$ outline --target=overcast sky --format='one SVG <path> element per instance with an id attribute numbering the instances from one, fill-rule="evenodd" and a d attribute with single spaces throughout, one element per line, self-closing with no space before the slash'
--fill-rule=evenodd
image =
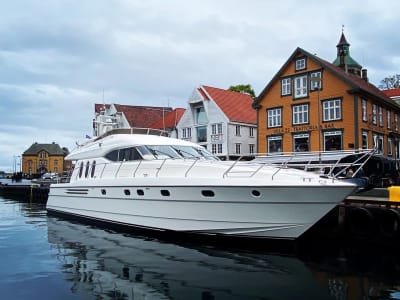
<path id="1" fill-rule="evenodd" d="M 300 47 L 331 62 L 336 58 L 336 47 L 344 24 L 344 33 L 349 43 L 351 56 L 367 70 L 370 81 L 376 85 L 386 76 L 400 73 L 400 40 L 398 35 L 400 4 L 398 0 L 375 1 L 363 0 L 334 1 L 262 0 L 237 1 L 233 0 L 114 0 L 49 0 L 33 1 L 15 0 L 2 2 L 0 12 L 0 111 L 2 119 L 0 130 L 0 170 L 12 171 L 15 156 L 20 155 L 33 143 L 57 143 L 72 150 L 76 141 L 83 139 L 86 134 L 92 135 L 92 121 L 95 103 L 114 103 L 130 105 L 146 105 L 186 107 L 186 101 L 194 89 L 201 84 L 227 89 L 230 85 L 250 84 L 258 95 L 296 48 Z"/>

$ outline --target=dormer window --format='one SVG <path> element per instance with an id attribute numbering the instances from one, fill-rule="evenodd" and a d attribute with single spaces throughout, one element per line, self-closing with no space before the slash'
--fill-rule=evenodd
<path id="1" fill-rule="evenodd" d="M 295 64 L 295 70 L 297 71 L 306 69 L 306 58 L 304 57 L 302 58 L 296 59 Z"/>

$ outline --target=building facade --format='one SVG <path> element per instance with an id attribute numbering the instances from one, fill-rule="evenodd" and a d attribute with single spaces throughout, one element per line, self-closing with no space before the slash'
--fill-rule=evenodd
<path id="1" fill-rule="evenodd" d="M 150 128 L 164 130 L 172 137 L 176 137 L 176 125 L 183 113 L 183 109 L 173 109 L 169 107 L 139 106 L 112 104 L 95 104 L 95 115 L 93 121 L 93 136 L 99 136 L 113 129 Z"/>
<path id="2" fill-rule="evenodd" d="M 219 157 L 225 159 L 234 159 L 243 156 L 250 156 L 256 152 L 257 134 L 256 113 L 252 108 L 253 99 L 250 95 L 207 86 L 201 86 L 194 90 L 188 101 L 188 106 L 177 126 L 178 130 L 178 138 L 191 141 L 201 145 Z"/>
<path id="3" fill-rule="evenodd" d="M 349 45 L 343 33 L 337 46 L 337 57 L 333 64 L 298 47 L 252 104 L 257 111 L 258 125 L 258 152 L 267 153 L 305 151 L 324 151 L 366 149 L 372 148 L 376 145 L 383 154 L 398 158 L 399 154 L 399 122 L 400 106 L 367 80 L 367 72 L 350 56 Z"/>
<path id="4" fill-rule="evenodd" d="M 71 162 L 63 160 L 68 153 L 68 149 L 62 148 L 54 142 L 50 144 L 43 144 L 35 143 L 30 146 L 22 155 L 21 162 L 21 172 L 29 176 L 39 176 L 43 174 L 48 172 L 57 173 L 61 173 L 64 171 L 68 171 L 71 167 Z"/>

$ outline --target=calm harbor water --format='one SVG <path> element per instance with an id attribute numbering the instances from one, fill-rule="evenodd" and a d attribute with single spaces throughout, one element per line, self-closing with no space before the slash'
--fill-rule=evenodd
<path id="1" fill-rule="evenodd" d="M 267 251 L 234 250 L 208 246 L 172 243 L 151 238 L 119 233 L 46 215 L 45 206 L 0 196 L 0 299 L 207 299 L 338 299 L 400 299 L 400 256 L 385 249 L 379 252 L 362 249 L 341 249 L 327 253 L 315 251 L 313 255 L 303 257 L 272 254 Z"/>

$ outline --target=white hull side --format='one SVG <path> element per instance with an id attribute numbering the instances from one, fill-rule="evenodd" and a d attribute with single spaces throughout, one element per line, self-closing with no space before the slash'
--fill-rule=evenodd
<path id="1" fill-rule="evenodd" d="M 338 204 L 338 199 L 343 199 L 355 188 L 350 184 L 340 188 L 336 186 L 291 186 L 251 187 L 247 186 L 237 187 L 176 186 L 172 187 L 160 186 L 130 186 L 108 187 L 103 183 L 97 187 L 95 186 L 52 185 L 47 205 L 47 210 L 97 220 L 125 225 L 142 227 L 158 230 L 167 230 L 206 234 L 221 234 L 238 236 L 293 239 L 298 237 L 307 230 L 329 211 Z M 215 197 L 207 197 L 201 196 L 201 190 L 211 190 L 215 191 Z M 160 197 L 160 190 L 168 190 L 171 195 L 167 197 Z M 252 196 L 251 190 L 258 190 L 262 194 L 258 197 Z M 136 192 L 139 188 L 145 192 L 143 196 L 138 196 Z M 130 190 L 130 195 L 125 194 L 124 190 Z M 102 195 L 101 190 L 106 190 L 106 195 Z"/>

